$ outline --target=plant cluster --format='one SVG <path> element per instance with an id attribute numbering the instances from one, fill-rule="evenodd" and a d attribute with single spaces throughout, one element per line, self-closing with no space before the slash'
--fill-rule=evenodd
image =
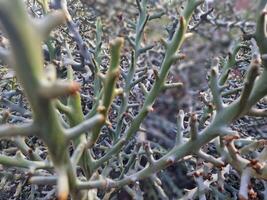
<path id="1" fill-rule="evenodd" d="M 1 90 L 1 103 L 12 112 L 20 113 L 20 117 L 2 111 L 0 131 L 0 138 L 12 140 L 15 146 L 15 154 L 0 154 L 0 164 L 6 167 L 25 168 L 30 175 L 29 180 L 31 184 L 55 186 L 58 199 L 99 199 L 116 198 L 116 192 L 123 190 L 134 199 L 142 199 L 144 195 L 140 184 L 141 180 L 150 179 L 162 199 L 168 199 L 157 174 L 171 165 L 187 160 L 196 160 L 194 170 L 188 169 L 188 175 L 194 176 L 196 187 L 186 192 L 181 199 L 205 199 L 211 195 L 218 199 L 225 198 L 225 175 L 234 169 L 240 176 L 240 187 L 237 192 L 239 199 L 255 198 L 255 194 L 249 180 L 255 178 L 263 181 L 267 179 L 267 168 L 266 164 L 267 148 L 265 138 L 243 137 L 239 131 L 233 129 L 232 123 L 244 116 L 267 117 L 264 101 L 267 91 L 267 50 L 265 1 L 259 1 L 259 11 L 254 32 L 245 32 L 243 22 L 232 25 L 243 29 L 245 42 L 238 42 L 223 64 L 219 62 L 212 66 L 209 75 L 209 89 L 202 94 L 203 109 L 201 113 L 192 112 L 186 115 L 182 109 L 177 115 L 176 138 L 172 148 L 165 149 L 155 142 L 151 142 L 146 138 L 142 124 L 149 113 L 154 111 L 153 105 L 162 91 L 184 87 L 182 83 L 169 81 L 168 76 L 172 66 L 181 62 L 186 57 L 180 50 L 185 40 L 194 37 L 191 33 L 197 30 L 203 21 L 221 26 L 226 26 L 219 19 L 210 17 L 213 10 L 207 6 L 208 1 L 196 0 L 187 0 L 185 5 L 174 24 L 168 30 L 167 39 L 161 39 L 161 44 L 164 49 L 163 58 L 158 68 L 149 69 L 145 66 L 138 64 L 140 57 L 154 48 L 156 44 L 146 44 L 146 24 L 162 17 L 164 12 L 151 12 L 148 8 L 148 0 L 136 0 L 137 19 L 128 25 L 135 30 L 133 35 L 112 40 L 109 45 L 108 67 L 103 67 L 102 63 L 104 56 L 103 47 L 103 28 L 100 18 L 96 22 L 96 35 L 94 48 L 86 43 L 68 9 L 69 1 L 63 0 L 38 0 L 42 15 L 33 17 L 26 10 L 25 2 L 18 0 L 0 0 L 0 22 L 3 33 L 1 37 L 0 58 L 3 65 L 14 70 L 19 84 L 22 88 L 14 89 L 14 85 Z M 242 49 L 249 49 L 253 55 L 240 87 L 231 88 L 227 85 L 232 67 L 238 63 L 237 56 Z M 70 36 L 77 46 L 76 52 L 79 56 L 73 55 L 73 49 L 66 40 L 52 30 L 66 24 Z M 131 55 L 126 68 L 121 62 L 124 43 L 131 45 Z M 26 142 L 34 136 L 43 143 L 41 148 L 32 148 Z M 80 92 L 85 85 L 91 88 L 83 97 Z M 206 148 L 212 144 L 215 148 L 217 153 L 210 153 Z M 87 99 L 91 105 L 84 105 L 82 99 Z M 29 105 L 23 105 L 25 96 Z"/>

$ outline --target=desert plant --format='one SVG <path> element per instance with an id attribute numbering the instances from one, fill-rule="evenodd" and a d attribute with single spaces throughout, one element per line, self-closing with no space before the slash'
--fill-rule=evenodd
<path id="1" fill-rule="evenodd" d="M 52 1 L 50 8 L 45 1 L 39 1 L 43 8 L 45 16 L 40 19 L 33 19 L 29 17 L 22 1 L 18 0 L 0 0 L 0 18 L 1 24 L 10 44 L 10 48 L 0 48 L 0 59 L 14 69 L 19 83 L 23 88 L 23 92 L 30 104 L 32 119 L 29 123 L 17 124 L 4 124 L 0 126 L 0 137 L 14 140 L 19 150 L 15 156 L 0 155 L 0 165 L 29 169 L 32 175 L 30 179 L 31 184 L 50 185 L 57 185 L 57 194 L 59 199 L 67 199 L 69 194 L 72 199 L 97 198 L 97 192 L 103 192 L 102 197 L 108 198 L 114 192 L 113 188 L 123 188 L 136 199 L 140 197 L 139 189 L 138 181 L 143 179 L 150 178 L 164 197 L 160 181 L 156 174 L 171 165 L 192 155 L 197 156 L 218 169 L 218 175 L 214 175 L 212 180 L 208 179 L 204 166 L 193 173 L 198 187 L 188 192 L 185 198 L 191 199 L 198 197 L 204 200 L 208 186 L 214 182 L 218 182 L 218 188 L 223 189 L 223 176 L 230 164 L 241 176 L 239 195 L 240 199 L 248 199 L 249 191 L 249 181 L 252 177 L 267 180 L 266 155 L 266 141 L 262 139 L 240 139 L 239 133 L 233 130 L 230 126 L 234 121 L 246 115 L 253 116 L 267 116 L 266 109 L 259 109 L 254 106 L 267 95 L 266 26 L 266 9 L 259 14 L 255 33 L 245 36 L 246 40 L 255 40 L 259 50 L 252 59 L 242 87 L 237 90 L 225 92 L 225 84 L 228 78 L 230 69 L 236 62 L 235 58 L 242 45 L 238 44 L 222 68 L 217 65 L 212 67 L 209 77 L 209 90 L 204 114 L 200 117 L 195 113 L 190 114 L 188 129 L 188 135 L 184 127 L 184 112 L 180 111 L 177 118 L 176 143 L 167 153 L 161 153 L 156 157 L 155 150 L 148 141 L 136 137 L 137 132 L 141 129 L 141 125 L 148 113 L 153 111 L 153 105 L 162 90 L 170 88 L 182 87 L 182 83 L 167 83 L 167 77 L 172 65 L 185 57 L 179 51 L 183 43 L 189 35 L 187 30 L 192 16 L 196 8 L 203 4 L 202 0 L 188 0 L 183 12 L 179 18 L 179 22 L 175 32 L 169 40 L 162 39 L 162 44 L 165 49 L 160 69 L 153 69 L 153 82 L 151 87 L 144 84 L 144 80 L 148 77 L 148 70 L 137 65 L 138 57 L 155 46 L 143 46 L 144 29 L 148 21 L 160 17 L 164 14 L 149 14 L 147 8 L 147 0 L 136 1 L 138 16 L 136 23 L 131 23 L 135 31 L 135 36 L 126 38 L 133 48 L 129 69 L 121 72 L 120 65 L 120 56 L 124 42 L 123 38 L 114 39 L 110 44 L 110 63 L 107 70 L 102 70 L 100 65 L 101 61 L 102 28 L 100 19 L 97 21 L 96 44 L 93 58 L 89 49 L 84 42 L 68 11 L 67 1 L 63 0 Z M 93 78 L 94 99 L 91 109 L 85 116 L 81 105 L 80 85 L 74 81 L 73 62 L 66 63 L 67 75 L 66 80 L 57 79 L 56 68 L 51 64 L 44 64 L 42 42 L 49 42 L 50 32 L 58 26 L 66 23 L 75 41 L 77 42 L 82 59 L 80 70 L 90 71 Z M 42 158 L 39 153 L 29 148 L 25 142 L 25 137 L 36 136 L 42 140 L 47 148 L 48 152 L 46 157 Z M 135 106 L 131 102 L 131 93 L 135 87 L 141 88 L 144 97 L 144 101 L 136 113 L 131 113 L 129 109 Z M 203 145 L 214 143 L 218 153 L 216 157 L 205 152 Z M 243 155 L 255 150 L 259 153 L 251 159 Z M 224 101 L 232 93 L 237 94 L 237 98 Z M 113 168 L 120 168 L 119 175 L 112 175 Z M 72 60 L 71 50 L 66 46 L 68 59 Z M 140 165 L 141 161 L 141 157 L 145 157 L 145 166 Z M 43 170 L 48 172 L 50 176 L 44 176 Z M 115 109 L 117 116 L 111 116 Z M 101 144 L 108 143 L 108 148 Z M 61 97 L 68 99 L 64 102 Z M 3 115 L 2 122 L 6 121 Z"/>

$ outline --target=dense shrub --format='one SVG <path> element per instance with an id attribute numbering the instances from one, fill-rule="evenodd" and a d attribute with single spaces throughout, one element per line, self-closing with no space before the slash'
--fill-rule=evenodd
<path id="1" fill-rule="evenodd" d="M 35 2 L 15 0 L 0 0 L 0 19 L 2 31 L 0 45 L 1 73 L 5 75 L 1 82 L 1 104 L 2 112 L 0 134 L 2 139 L 0 161 L 4 173 L 16 166 L 17 174 L 23 174 L 17 169 L 26 169 L 27 183 L 34 185 L 43 185 L 39 190 L 51 191 L 44 198 L 52 198 L 56 189 L 58 199 L 67 199 L 69 195 L 73 199 L 118 199 L 131 198 L 136 199 L 151 198 L 213 199 L 232 198 L 247 199 L 266 194 L 266 187 L 262 195 L 254 191 L 253 183 L 259 179 L 261 184 L 267 179 L 266 152 L 266 140 L 258 134 L 244 135 L 241 125 L 248 125 L 247 116 L 255 117 L 259 120 L 266 116 L 267 68 L 266 10 L 264 9 L 265 1 L 259 1 L 256 23 L 238 19 L 233 22 L 215 16 L 210 1 L 190 0 L 181 3 L 181 9 L 177 9 L 176 16 L 168 17 L 173 11 L 159 8 L 157 1 L 138 0 L 126 4 L 136 9 L 135 19 L 126 19 L 122 12 L 116 13 L 117 23 L 127 23 L 133 32 L 127 30 L 114 35 L 121 36 L 109 42 L 109 47 L 105 46 L 111 31 L 115 25 L 104 25 L 98 17 L 95 26 L 95 37 L 85 36 L 86 28 L 91 28 L 85 14 L 96 2 L 56 0 L 52 1 L 42 0 Z M 149 132 L 161 132 L 157 129 L 145 129 L 142 125 L 147 116 L 155 110 L 155 101 L 163 91 L 188 92 L 182 82 L 172 81 L 169 77 L 172 65 L 178 70 L 182 68 L 183 59 L 190 60 L 190 55 L 182 53 L 182 44 L 190 37 L 190 44 L 195 42 L 193 33 L 210 37 L 203 29 L 203 23 L 216 27 L 238 28 L 243 32 L 242 39 L 236 42 L 226 58 L 208 62 L 212 65 L 207 76 L 210 87 L 201 92 L 201 109 L 179 110 L 176 127 L 172 129 L 175 135 L 153 138 Z M 189 187 L 178 187 L 174 180 L 183 179 L 176 174 L 177 167 L 182 175 L 194 178 Z M 236 189 L 229 182 L 229 175 L 236 175 L 240 183 Z M 79 16 L 80 25 L 74 22 L 72 15 Z M 240 71 L 235 71 L 240 62 L 245 67 Z M 177 5 L 173 2 L 160 2 L 166 6 Z M 166 126 L 163 120 L 159 119 L 158 126 Z M 15 196 L 19 196 L 23 192 L 19 187 Z M 6 74 L 8 66 L 16 72 L 14 77 L 10 68 Z M 151 60 L 153 53 L 157 55 L 157 59 Z M 9 177 L 4 174 L 3 184 Z M 169 174 L 162 173 L 168 167 Z M 100 5 L 112 3 L 101 1 Z M 245 122 L 236 124 L 240 119 Z M 166 25 L 167 31 L 161 30 Z M 72 8 L 75 3 L 78 9 Z"/>

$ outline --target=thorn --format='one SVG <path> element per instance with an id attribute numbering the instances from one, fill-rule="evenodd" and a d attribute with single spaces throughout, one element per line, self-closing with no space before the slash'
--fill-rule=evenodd
<path id="1" fill-rule="evenodd" d="M 67 200 L 68 194 L 64 192 L 63 192 L 59 194 L 58 195 L 58 199 L 61 200 Z"/>
<path id="2" fill-rule="evenodd" d="M 155 109 L 151 106 L 147 106 L 147 111 L 149 112 L 153 112 L 154 110 Z"/>
<path id="3" fill-rule="evenodd" d="M 105 106 L 100 105 L 99 107 L 98 105 L 97 111 L 100 113 L 104 113 L 106 109 Z"/>
<path id="4" fill-rule="evenodd" d="M 258 160 L 254 159 L 253 159 L 249 161 L 251 162 L 248 164 L 248 165 L 252 167 L 258 174 L 259 174 L 263 173 L 261 171 L 263 167 L 263 166 Z"/>
<path id="5" fill-rule="evenodd" d="M 223 137 L 223 138 L 226 143 L 227 144 L 228 144 L 234 140 L 241 138 L 239 137 L 241 136 L 233 135 L 227 135 Z"/>
<path id="6" fill-rule="evenodd" d="M 72 82 L 71 86 L 70 87 L 70 95 L 76 95 L 78 91 L 79 93 L 80 90 L 80 85 L 76 82 Z"/>
<path id="7" fill-rule="evenodd" d="M 118 95 L 125 95 L 125 94 L 122 88 L 119 88 L 115 89 L 115 93 L 116 97 Z"/>
<path id="8" fill-rule="evenodd" d="M 167 159 L 167 165 L 171 165 L 175 163 L 175 158 L 174 157 L 170 157 L 168 158 Z"/>
<path id="9" fill-rule="evenodd" d="M 159 74 L 157 70 L 158 69 L 153 68 L 153 73 L 156 79 L 159 79 Z"/>

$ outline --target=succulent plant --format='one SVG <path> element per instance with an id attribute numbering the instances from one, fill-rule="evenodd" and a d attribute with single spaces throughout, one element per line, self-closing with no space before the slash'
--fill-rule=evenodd
<path id="1" fill-rule="evenodd" d="M 125 38 L 117 38 L 111 41 L 109 46 L 110 56 L 110 63 L 107 70 L 101 70 L 102 23 L 98 18 L 96 26 L 96 45 L 93 54 L 88 44 L 85 43 L 68 11 L 67 0 L 56 0 L 47 5 L 49 1 L 38 1 L 44 11 L 44 15 L 41 19 L 32 18 L 28 14 L 23 1 L 17 0 L 0 0 L 0 21 L 5 34 L 10 44 L 10 48 L 0 48 L 0 59 L 15 71 L 19 84 L 23 87 L 22 92 L 26 97 L 30 105 L 32 119 L 22 124 L 13 124 L 5 123 L 5 115 L 1 117 L 0 137 L 14 140 L 18 150 L 15 156 L 0 155 L 0 164 L 4 166 L 26 168 L 32 174 L 30 180 L 31 184 L 50 185 L 57 185 L 57 193 L 58 199 L 67 199 L 69 195 L 74 199 L 97 199 L 97 192 L 106 198 L 118 189 L 123 188 L 136 199 L 140 198 L 140 188 L 137 183 L 144 179 L 151 179 L 164 198 L 164 194 L 157 173 L 178 162 L 190 156 L 195 156 L 204 160 L 218 170 L 218 174 L 211 179 L 206 178 L 205 166 L 193 173 L 197 184 L 196 188 L 188 192 L 184 198 L 191 199 L 198 197 L 204 199 L 209 186 L 212 182 L 217 182 L 218 188 L 223 189 L 223 176 L 230 166 L 240 174 L 241 178 L 239 193 L 239 199 L 249 199 L 249 182 L 251 178 L 267 180 L 266 151 L 266 139 L 241 139 L 239 133 L 231 128 L 231 124 L 245 115 L 267 117 L 266 109 L 259 109 L 254 106 L 267 95 L 267 78 L 266 19 L 265 8 L 258 16 L 255 33 L 246 35 L 245 39 L 255 41 L 259 51 L 252 59 L 244 80 L 243 86 L 237 90 L 225 92 L 224 86 L 228 79 L 230 69 L 236 64 L 236 55 L 243 46 L 238 44 L 230 54 L 223 67 L 213 66 L 209 75 L 209 89 L 207 93 L 211 98 L 204 108 L 202 117 L 195 113 L 190 114 L 187 131 L 184 126 L 184 114 L 182 110 L 178 113 L 175 145 L 167 152 L 156 156 L 155 150 L 146 139 L 136 140 L 137 132 L 141 129 L 141 125 L 149 113 L 153 111 L 153 106 L 161 91 L 171 88 L 181 88 L 183 83 L 168 83 L 167 79 L 171 66 L 185 58 L 185 54 L 178 53 L 184 41 L 190 36 L 188 29 L 192 15 L 205 2 L 200 0 L 188 0 L 172 37 L 166 40 L 161 40 L 162 45 L 165 49 L 163 59 L 159 69 L 153 69 L 153 79 L 151 87 L 144 84 L 144 80 L 148 77 L 148 70 L 139 66 L 137 62 L 141 55 L 152 49 L 154 45 L 143 45 L 145 27 L 148 22 L 161 17 L 164 13 L 149 14 L 147 7 L 148 0 L 136 0 L 138 15 L 136 22 L 131 24 L 135 29 L 135 36 L 126 38 L 132 48 L 130 65 L 127 70 L 121 70 L 120 60 Z M 74 62 L 70 52 L 66 53 L 69 60 L 64 67 L 68 70 L 66 79 L 57 79 L 56 68 L 53 64 L 44 63 L 42 44 L 51 44 L 50 32 L 62 24 L 66 24 L 74 40 L 77 44 L 81 58 L 81 63 Z M 82 102 L 80 92 L 81 85 L 75 81 L 73 68 L 75 64 L 82 71 L 91 72 L 89 78 L 93 79 L 93 90 L 94 96 L 92 108 L 87 114 L 83 113 Z M 43 142 L 48 151 L 45 158 L 25 144 L 25 137 L 36 136 Z M 144 100 L 135 114 L 128 111 L 132 107 L 131 94 L 136 86 L 142 91 Z M 206 152 L 202 147 L 211 143 L 216 145 L 217 157 Z M 242 155 L 258 150 L 258 154 L 252 159 Z M 237 94 L 237 98 L 226 102 L 225 97 L 232 94 Z M 145 157 L 145 166 L 138 167 L 140 156 Z M 109 148 L 97 149 L 105 139 Z M 109 175 L 114 168 L 119 168 L 119 175 Z M 116 116 L 111 120 L 111 113 L 116 110 Z M 48 53 L 52 54 L 53 49 L 51 45 Z M 43 171 L 49 172 L 48 177 Z M 63 102 L 62 97 L 68 99 Z"/>

